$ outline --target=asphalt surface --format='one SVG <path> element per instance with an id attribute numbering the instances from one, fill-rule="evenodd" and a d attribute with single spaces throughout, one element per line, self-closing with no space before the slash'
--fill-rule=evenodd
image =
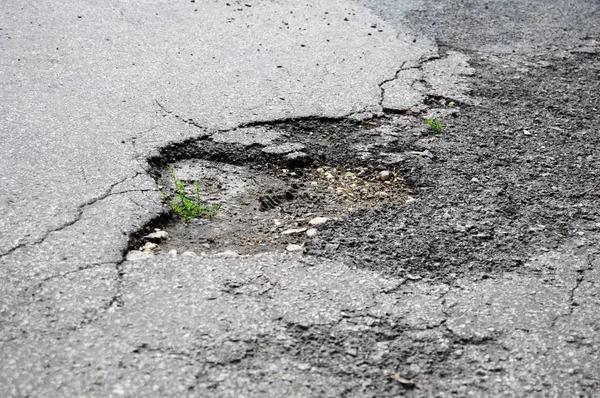
<path id="1" fill-rule="evenodd" d="M 1 146 L 0 151 L 0 396 L 105 396 L 600 396 L 600 252 L 598 113 L 600 106 L 600 5 L 595 1 L 412 1 L 334 1 L 299 4 L 290 1 L 218 2 L 25 2 L 7 0 L 0 11 Z M 156 165 L 199 154 L 187 143 L 234 141 L 224 161 L 260 147 L 266 131 L 281 121 L 291 140 L 298 123 L 294 118 L 309 118 L 342 143 L 351 139 L 345 124 L 372 119 L 381 125 L 368 152 L 379 163 L 382 151 L 397 158 L 396 165 L 417 193 L 415 202 L 359 211 L 324 228 L 303 253 L 267 253 L 243 256 L 172 256 L 165 253 L 140 262 L 123 261 L 132 235 L 163 210 L 159 189 L 152 176 Z M 440 135 L 425 132 L 423 115 L 439 117 L 446 126 Z M 432 156 L 406 157 L 405 153 L 426 151 Z"/>

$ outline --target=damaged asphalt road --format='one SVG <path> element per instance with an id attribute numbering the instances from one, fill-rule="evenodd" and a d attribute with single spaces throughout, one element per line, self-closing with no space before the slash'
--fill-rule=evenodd
<path id="1" fill-rule="evenodd" d="M 0 396 L 41 396 L 573 396 L 590 397 L 600 395 L 600 179 L 599 125 L 600 91 L 600 11 L 597 2 L 495 2 L 362 0 L 360 4 L 345 1 L 300 5 L 295 2 L 192 2 L 175 5 L 109 2 L 24 5 L 10 0 L 1 14 L 2 84 L 0 227 Z M 315 171 L 321 166 L 391 170 L 402 179 L 402 194 L 380 201 L 362 200 L 334 214 L 315 236 L 302 238 L 303 252 L 290 253 L 275 244 L 262 251 L 235 249 L 242 253 L 170 255 L 165 251 L 145 261 L 124 261 L 125 253 L 137 245 L 136 237 L 164 220 L 158 180 L 168 165 L 193 173 L 190 165 L 221 161 L 221 169 L 256 173 L 256 180 L 296 185 L 296 195 L 260 211 L 260 217 L 296 222 L 307 213 L 335 209 Z M 426 127 L 428 116 L 442 121 L 444 130 L 435 133 Z M 194 245 L 184 234 L 167 243 Z M 268 238 L 292 224 L 261 232 Z M 231 249 L 222 243 L 213 252 Z"/>

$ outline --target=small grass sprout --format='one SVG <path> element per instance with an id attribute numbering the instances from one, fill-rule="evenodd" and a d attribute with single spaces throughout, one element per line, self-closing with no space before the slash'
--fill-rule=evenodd
<path id="1" fill-rule="evenodd" d="M 431 129 L 436 132 L 442 132 L 443 128 L 443 126 L 441 122 L 435 119 L 431 118 L 429 118 L 428 120 L 427 118 L 427 123 L 430 129 Z"/>
<path id="2" fill-rule="evenodd" d="M 175 188 L 175 193 L 173 194 L 173 198 L 169 203 L 174 212 L 180 216 L 186 224 L 187 223 L 196 218 L 207 217 L 215 217 L 221 206 L 220 204 L 209 204 L 203 203 L 200 197 L 200 184 L 197 182 L 194 183 L 194 187 L 190 196 L 186 192 L 186 183 L 178 179 L 173 168 L 169 168 L 169 171 L 172 177 Z M 166 194 L 162 197 L 166 199 Z"/>

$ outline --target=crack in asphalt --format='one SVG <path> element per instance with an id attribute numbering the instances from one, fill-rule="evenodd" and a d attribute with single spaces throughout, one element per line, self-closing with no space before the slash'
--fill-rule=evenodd
<path id="1" fill-rule="evenodd" d="M 594 257 L 595 253 L 591 253 L 587 255 L 587 267 L 583 269 L 576 270 L 577 276 L 575 281 L 575 285 L 569 290 L 567 300 L 569 304 L 568 310 L 566 313 L 560 314 L 556 316 L 552 319 L 550 323 L 550 327 L 555 327 L 557 323 L 560 319 L 569 317 L 574 313 L 574 308 L 578 305 L 575 300 L 575 293 L 585 279 L 585 275 L 586 271 L 593 270 L 593 265 Z"/>
<path id="2" fill-rule="evenodd" d="M 73 274 L 92 269 L 105 265 L 109 265 L 116 264 L 113 262 L 100 262 L 96 263 L 93 263 L 86 265 L 78 267 L 77 269 L 53 275 L 48 276 L 43 279 L 37 284 L 35 288 L 39 288 L 49 281 L 60 278 L 63 278 Z M 29 288 L 25 290 L 29 290 Z"/>
<path id="3" fill-rule="evenodd" d="M 396 70 L 393 77 L 384 80 L 378 84 L 380 91 L 380 98 L 378 105 L 384 114 L 410 114 L 409 110 L 401 110 L 390 108 L 386 108 L 383 104 L 385 100 L 385 89 L 384 85 L 397 80 L 401 72 L 413 69 L 422 69 L 423 65 L 434 60 L 443 59 L 442 55 L 434 55 L 429 57 L 425 57 L 418 60 L 414 66 L 406 67 L 404 66 L 409 62 L 404 60 L 399 69 Z M 423 93 L 425 97 L 425 102 L 431 99 L 437 99 L 446 98 L 439 96 L 435 96 L 425 93 Z M 419 80 L 415 80 L 409 85 L 412 89 L 415 83 Z M 427 82 L 430 89 L 431 85 Z"/>
<path id="4" fill-rule="evenodd" d="M 171 348 L 163 347 L 154 347 L 147 343 L 141 343 L 132 350 L 131 354 L 140 354 L 148 352 L 149 353 L 155 353 L 166 354 L 186 358 L 192 361 L 197 360 L 197 356 L 187 352 L 179 351 L 175 350 Z"/>
<path id="5" fill-rule="evenodd" d="M 368 105 L 359 110 L 349 112 L 340 116 L 332 116 L 312 115 L 284 118 L 277 118 L 269 120 L 252 121 L 238 124 L 229 128 L 219 129 L 209 129 L 197 122 L 192 118 L 183 116 L 173 110 L 169 109 L 161 102 L 155 99 L 155 103 L 164 115 L 170 115 L 182 123 L 193 126 L 206 131 L 213 131 L 206 136 L 193 138 L 187 140 L 197 141 L 206 140 L 211 140 L 211 136 L 216 133 L 228 132 L 244 128 L 270 126 L 276 126 L 288 123 L 295 123 L 303 121 L 330 122 L 337 122 L 347 120 L 371 112 L 380 113 L 380 115 L 402 114 L 411 113 L 407 111 L 386 108 L 382 107 L 385 100 L 385 90 L 384 85 L 397 79 L 399 75 L 402 71 L 413 69 L 421 69 L 425 63 L 444 58 L 440 54 L 419 59 L 414 66 L 405 67 L 408 61 L 404 61 L 399 68 L 395 71 L 393 76 L 384 80 L 376 85 L 380 90 L 379 99 L 376 104 Z M 442 99 L 459 103 L 459 101 L 441 96 L 424 93 L 425 98 L 424 102 Z M 135 137 L 132 140 L 132 145 L 136 146 Z M 154 126 L 146 132 L 154 130 L 157 126 Z M 412 87 L 417 81 L 413 81 L 410 86 Z"/>
<path id="6" fill-rule="evenodd" d="M 396 72 L 393 77 L 386 79 L 377 85 L 379 88 L 379 107 L 384 113 L 401 114 L 406 113 L 406 111 L 401 111 L 394 109 L 386 108 L 382 105 L 385 100 L 385 87 L 382 87 L 386 84 L 392 82 L 397 79 L 401 71 L 407 70 L 403 68 L 407 61 L 404 61 L 400 67 Z M 407 68 L 408 70 L 412 68 Z M 411 86 L 412 88 L 412 83 Z"/>
<path id="7" fill-rule="evenodd" d="M 491 342 L 495 342 L 504 333 L 498 331 L 492 336 L 473 336 L 467 337 L 458 335 L 455 331 L 448 326 L 448 321 L 454 318 L 448 311 L 457 304 L 448 305 L 446 296 L 451 292 L 450 285 L 448 285 L 448 289 L 442 293 L 439 299 L 441 302 L 441 311 L 445 317 L 436 327 L 443 328 L 453 339 L 455 344 L 459 343 L 463 345 L 467 344 L 472 345 L 482 345 Z"/>
<path id="8" fill-rule="evenodd" d="M 118 185 L 141 174 L 139 171 L 133 177 L 126 177 L 110 185 L 108 189 L 103 193 L 85 202 L 77 207 L 76 212 L 76 216 L 71 220 L 53 229 L 49 230 L 40 238 L 32 242 L 26 242 L 17 245 L 5 252 L 0 254 L 0 259 L 11 254 L 20 248 L 38 245 L 42 243 L 52 234 L 65 229 L 73 225 L 79 221 L 83 215 L 85 209 L 111 196 L 111 195 L 121 193 L 112 193 L 113 189 Z"/>
<path id="9" fill-rule="evenodd" d="M 122 308 L 124 305 L 124 301 L 122 297 L 122 293 L 125 271 L 124 273 L 123 262 L 127 261 L 125 260 L 127 249 L 126 247 L 123 251 L 121 261 L 115 263 L 116 279 L 116 292 L 109 300 L 101 309 L 106 311 L 112 308 Z"/>
<path id="10" fill-rule="evenodd" d="M 51 331 L 38 332 L 44 334 L 51 335 L 59 331 L 63 332 L 67 335 L 78 331 L 83 326 L 88 325 L 99 319 L 99 314 L 104 310 L 108 309 L 114 300 L 114 296 L 110 298 L 109 303 L 94 309 L 90 309 L 84 313 L 82 317 L 77 324 L 55 329 Z M 34 295 L 36 291 L 40 289 L 47 283 L 56 279 L 64 278 L 71 275 L 103 266 L 109 266 L 118 263 L 112 262 L 98 262 L 79 267 L 78 269 L 54 275 L 49 276 L 32 286 L 23 289 L 27 294 Z M 4 343 L 28 338 L 26 336 L 13 336 L 6 339 L 0 339 L 0 342 Z M 25 302 L 20 303 L 26 306 L 32 304 Z M 118 293 L 118 286 L 117 284 L 117 295 Z"/>
<path id="11" fill-rule="evenodd" d="M 337 116 L 333 117 L 313 115 L 285 118 L 278 118 L 270 120 L 253 121 L 237 124 L 232 127 L 221 129 L 212 129 L 212 132 L 207 136 L 198 137 L 187 139 L 195 141 L 210 140 L 212 135 L 218 133 L 235 131 L 235 130 L 244 128 L 268 126 L 273 126 L 307 120 L 314 120 L 324 122 L 330 122 L 341 121 L 366 111 L 368 106 L 362 109 L 364 110 L 350 112 L 341 116 Z M 203 126 L 196 122 L 191 118 L 186 118 L 182 116 L 174 111 L 168 109 L 161 103 L 157 100 L 154 101 L 164 113 L 172 116 L 179 121 L 185 124 L 192 125 L 203 130 L 211 130 Z"/>
<path id="12" fill-rule="evenodd" d="M 187 119 L 171 110 L 167 109 L 162 103 L 157 100 L 155 100 L 155 102 L 160 109 L 164 114 L 173 116 L 176 119 L 183 123 L 194 126 L 200 129 L 206 129 L 191 118 Z"/>
<path id="13" fill-rule="evenodd" d="M 269 126 L 278 126 L 284 124 L 288 124 L 306 121 L 312 121 L 326 123 L 344 121 L 362 113 L 367 112 L 369 106 L 365 106 L 362 110 L 350 112 L 340 116 L 330 116 L 312 115 L 295 117 L 285 118 L 278 118 L 270 120 L 258 121 L 253 121 L 239 124 L 232 128 L 214 130 L 216 132 L 228 132 L 243 128 Z"/>
<path id="14" fill-rule="evenodd" d="M 401 65 L 399 69 L 396 70 L 393 77 L 384 80 L 378 84 L 378 86 L 380 90 L 380 96 L 379 105 L 381 109 L 385 110 L 383 103 L 385 99 L 385 90 L 384 85 L 397 79 L 402 71 L 405 70 L 404 67 L 408 61 L 404 61 Z"/>

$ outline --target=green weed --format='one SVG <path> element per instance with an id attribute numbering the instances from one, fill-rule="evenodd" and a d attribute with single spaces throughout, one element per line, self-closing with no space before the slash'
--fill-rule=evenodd
<path id="1" fill-rule="evenodd" d="M 431 119 L 427 119 L 427 123 L 430 128 L 431 129 L 436 132 L 442 132 L 443 128 L 443 126 L 441 122 L 435 119 L 429 118 Z"/>
<path id="2" fill-rule="evenodd" d="M 169 168 L 169 171 L 172 177 L 175 188 L 175 193 L 173 194 L 173 198 L 169 203 L 174 212 L 183 218 L 183 222 L 187 223 L 195 218 L 208 217 L 215 217 L 221 206 L 220 204 L 207 204 L 202 202 L 200 196 L 200 184 L 196 182 L 190 196 L 186 192 L 186 184 L 178 179 L 173 168 Z M 166 198 L 165 194 L 162 198 Z"/>

